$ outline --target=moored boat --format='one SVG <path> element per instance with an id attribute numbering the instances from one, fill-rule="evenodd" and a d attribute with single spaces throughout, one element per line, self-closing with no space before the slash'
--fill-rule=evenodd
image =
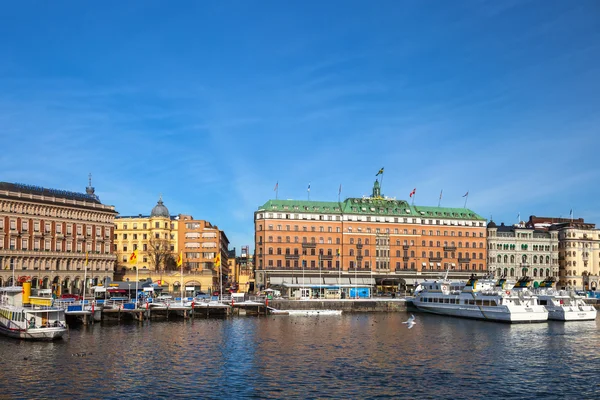
<path id="1" fill-rule="evenodd" d="M 445 278 L 440 280 L 422 282 L 412 303 L 418 310 L 443 315 L 500 322 L 519 323 L 546 322 L 548 318 L 548 311 L 540 305 L 536 296 L 512 291 L 506 287 L 506 280 L 480 279 L 473 276 L 466 283 L 452 282 Z"/>
<path id="2" fill-rule="evenodd" d="M 65 313 L 63 309 L 52 306 L 52 297 L 47 298 L 43 296 L 29 296 L 30 284 L 26 282 L 21 286 L 0 287 L 0 333 L 13 338 L 32 340 L 52 340 L 60 338 L 67 332 L 67 326 L 65 320 Z"/>
<path id="3" fill-rule="evenodd" d="M 576 295 L 573 291 L 569 292 L 564 290 L 557 290 L 553 288 L 554 279 L 547 279 L 541 283 L 539 288 L 535 291 L 538 297 L 541 305 L 545 306 L 549 314 L 549 319 L 563 321 L 586 321 L 595 320 L 597 316 L 597 311 L 593 305 L 585 303 L 582 296 Z"/>

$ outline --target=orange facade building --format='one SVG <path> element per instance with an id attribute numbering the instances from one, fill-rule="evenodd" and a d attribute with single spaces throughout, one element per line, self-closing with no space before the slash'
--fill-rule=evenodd
<path id="1" fill-rule="evenodd" d="M 469 209 L 410 205 L 407 201 L 387 198 L 380 195 L 379 181 L 375 181 L 372 197 L 350 198 L 340 202 L 330 202 L 291 200 L 269 200 L 255 212 L 255 259 L 257 287 L 279 286 L 284 287 L 307 282 L 323 285 L 334 285 L 361 284 L 383 288 L 409 288 L 417 281 L 437 277 L 450 269 L 450 276 L 463 278 L 475 273 L 487 273 L 486 220 Z"/>

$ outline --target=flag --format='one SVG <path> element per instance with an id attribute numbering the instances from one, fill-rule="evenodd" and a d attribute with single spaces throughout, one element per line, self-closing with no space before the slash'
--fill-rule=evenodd
<path id="1" fill-rule="evenodd" d="M 337 256 L 340 256 L 341 252 L 340 254 L 340 250 L 338 247 L 337 252 Z"/>
<path id="2" fill-rule="evenodd" d="M 468 191 L 465 193 L 466 194 L 461 197 L 467 197 L 469 193 Z"/>
<path id="3" fill-rule="evenodd" d="M 9 265 L 7 263 L 5 266 L 5 269 L 9 269 Z"/>
<path id="4" fill-rule="evenodd" d="M 221 260 L 220 253 L 217 253 L 217 254 L 214 260 L 215 266 L 219 267 L 221 264 Z"/>
<path id="5" fill-rule="evenodd" d="M 129 257 L 129 263 L 132 264 L 136 264 L 137 262 L 138 250 L 134 250 Z"/>
<path id="6" fill-rule="evenodd" d="M 409 197 L 413 197 L 414 194 L 415 196 L 416 192 L 416 188 L 414 188 L 412 192 L 411 190 Z"/>
<path id="7" fill-rule="evenodd" d="M 176 264 L 178 267 L 181 266 L 183 261 L 182 257 L 182 253 L 181 250 L 178 256 Z"/>
<path id="8" fill-rule="evenodd" d="M 89 253 L 86 251 L 85 266 L 88 266 L 88 262 L 89 256 L 88 258 Z"/>
<path id="9" fill-rule="evenodd" d="M 573 213 L 573 209 L 571 209 L 570 211 L 570 215 L 572 218 Z"/>
<path id="10" fill-rule="evenodd" d="M 277 182 L 274 188 L 274 191 L 277 191 L 278 189 L 278 182 Z"/>
<path id="11" fill-rule="evenodd" d="M 310 192 L 310 184 L 309 182 L 307 191 Z"/>
<path id="12" fill-rule="evenodd" d="M 342 186 L 340 183 L 338 194 L 341 194 L 342 190 Z"/>
<path id="13" fill-rule="evenodd" d="M 378 172 L 376 175 L 376 176 L 380 175 L 384 173 L 384 168 L 382 167 Z"/>
<path id="14" fill-rule="evenodd" d="M 440 192 L 439 200 L 440 199 L 441 201 L 442 198 L 443 188 Z"/>

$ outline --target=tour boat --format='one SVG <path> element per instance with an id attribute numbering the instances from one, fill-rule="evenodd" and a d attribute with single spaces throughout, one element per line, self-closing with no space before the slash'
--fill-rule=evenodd
<path id="1" fill-rule="evenodd" d="M 595 320 L 597 316 L 597 311 L 593 305 L 585 303 L 582 296 L 577 295 L 573 292 L 568 292 L 564 290 L 556 290 L 552 288 L 555 280 L 549 279 L 542 282 L 536 292 L 541 305 L 545 306 L 548 311 L 550 320 L 569 321 L 586 321 Z"/>
<path id="2" fill-rule="evenodd" d="M 48 298 L 41 296 L 29 296 L 29 287 L 25 288 L 20 286 L 0 287 L 0 333 L 10 337 L 22 339 L 35 340 L 51 340 L 61 338 L 67 331 L 67 326 L 65 320 L 65 310 L 52 306 L 52 297 Z"/>
<path id="3" fill-rule="evenodd" d="M 508 290 L 505 279 L 496 280 L 490 279 L 479 279 L 473 276 L 466 283 L 452 282 L 446 279 L 422 282 L 418 287 L 412 303 L 418 310 L 443 315 L 501 322 L 515 323 L 545 322 L 548 318 L 548 312 L 545 307 L 539 304 L 538 299 L 535 295 L 526 295 L 522 292 L 515 292 Z"/>

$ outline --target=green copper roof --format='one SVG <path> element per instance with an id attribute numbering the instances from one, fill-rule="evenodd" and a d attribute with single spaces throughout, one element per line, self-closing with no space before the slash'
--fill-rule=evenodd
<path id="1" fill-rule="evenodd" d="M 330 202 L 299 200 L 270 200 L 258 208 L 259 211 L 269 211 L 297 213 L 314 213 L 341 214 L 375 215 L 394 216 L 410 216 L 423 218 L 456 219 L 464 219 L 485 221 L 486 220 L 471 210 L 464 208 L 454 208 L 419 206 L 414 206 L 403 200 L 398 200 L 383 198 L 348 198 L 341 202 Z"/>

